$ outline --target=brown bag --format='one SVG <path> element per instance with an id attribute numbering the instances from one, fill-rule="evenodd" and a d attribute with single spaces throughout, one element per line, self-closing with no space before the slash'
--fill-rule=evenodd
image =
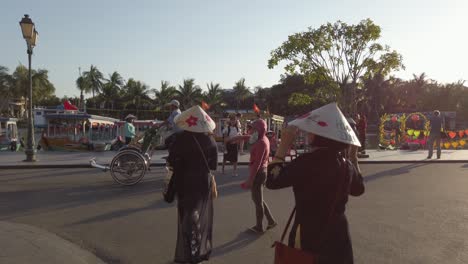
<path id="1" fill-rule="evenodd" d="M 287 246 L 283 242 L 288 229 L 290 225 L 292 219 L 295 214 L 296 208 L 294 208 L 290 216 L 286 226 L 281 237 L 281 241 L 276 241 L 273 246 L 274 246 L 275 250 L 274 264 L 312 264 L 317 263 L 316 256 L 305 251 Z"/>
<path id="2" fill-rule="evenodd" d="M 212 174 L 208 164 L 207 160 L 201 147 L 197 139 L 196 139 L 194 135 L 193 137 L 200 151 L 205 162 L 207 168 L 210 173 L 211 186 L 211 190 L 212 198 L 214 199 L 218 197 L 217 185 L 215 179 L 214 175 Z"/>

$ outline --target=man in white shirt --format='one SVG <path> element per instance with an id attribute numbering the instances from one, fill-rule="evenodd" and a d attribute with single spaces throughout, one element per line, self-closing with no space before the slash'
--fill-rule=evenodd
<path id="1" fill-rule="evenodd" d="M 167 126 L 168 130 L 168 133 L 165 140 L 165 147 L 168 148 L 171 146 L 175 138 L 175 133 L 180 132 L 181 130 L 174 122 L 174 118 L 180 114 L 181 112 L 179 108 L 180 104 L 178 100 L 172 100 L 170 103 L 166 104 L 166 107 L 170 107 L 171 114 L 170 115 L 164 122 L 156 126 L 158 127 L 158 128 L 162 126 Z"/>

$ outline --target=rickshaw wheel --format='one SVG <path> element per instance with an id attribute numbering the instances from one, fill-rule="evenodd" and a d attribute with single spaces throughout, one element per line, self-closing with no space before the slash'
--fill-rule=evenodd
<path id="1" fill-rule="evenodd" d="M 148 164 L 145 158 L 139 153 L 133 150 L 126 150 L 118 153 L 112 160 L 110 166 L 110 171 L 111 175 L 115 182 L 119 183 L 119 184 L 128 186 L 136 184 L 142 180 L 148 168 Z"/>

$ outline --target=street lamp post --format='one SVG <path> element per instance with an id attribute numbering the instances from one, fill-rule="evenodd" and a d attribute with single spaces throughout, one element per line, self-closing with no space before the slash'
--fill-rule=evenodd
<path id="1" fill-rule="evenodd" d="M 25 152 L 26 156 L 26 162 L 36 162 L 36 152 L 35 148 L 33 116 L 32 107 L 33 103 L 32 96 L 32 84 L 31 61 L 31 57 L 33 53 L 33 49 L 37 43 L 38 33 L 35 28 L 34 24 L 26 13 L 20 22 L 23 37 L 26 41 L 27 45 L 27 50 L 29 66 L 29 82 L 28 97 L 29 101 L 28 110 L 28 132 L 26 148 Z"/>

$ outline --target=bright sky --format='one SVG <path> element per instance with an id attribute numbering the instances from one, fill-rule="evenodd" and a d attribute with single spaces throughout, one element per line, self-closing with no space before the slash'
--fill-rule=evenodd
<path id="1" fill-rule="evenodd" d="M 231 88 L 237 80 L 244 77 L 249 87 L 261 86 L 268 87 L 277 83 L 283 71 L 281 67 L 271 70 L 267 68 L 270 51 L 278 47 L 290 34 L 338 20 L 354 24 L 368 17 L 382 27 L 382 43 L 389 45 L 403 55 L 406 71 L 395 74 L 403 78 L 411 78 L 412 74 L 425 72 L 429 77 L 440 82 L 452 82 L 468 78 L 468 54 L 467 50 L 468 40 L 468 0 L 356 0 L 352 1 L 338 0 L 317 1 L 307 0 L 234 0 L 168 0 L 164 1 L 150 0 L 82 0 L 78 1 L 64 0 L 7 0 L 0 6 L 0 65 L 7 66 L 11 73 L 19 63 L 27 65 L 26 46 L 21 34 L 19 23 L 24 14 L 29 14 L 39 31 L 39 42 L 34 50 L 33 67 L 49 69 L 50 79 L 55 84 L 57 97 L 79 95 L 75 85 L 79 67 L 84 71 L 94 64 L 107 76 L 116 70 L 126 79 L 133 77 L 147 84 L 152 88 L 160 88 L 160 80 L 166 80 L 173 84 L 180 84 L 184 78 L 195 78 L 197 84 L 206 90 L 206 82 L 220 83 L 223 88 Z"/>

